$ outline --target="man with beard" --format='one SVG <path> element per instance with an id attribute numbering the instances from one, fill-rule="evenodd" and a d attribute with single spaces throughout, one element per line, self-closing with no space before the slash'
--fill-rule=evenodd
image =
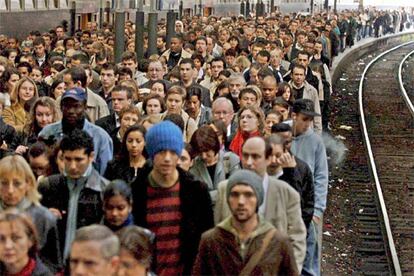
<path id="1" fill-rule="evenodd" d="M 263 201 L 258 206 L 258 213 L 278 229 L 277 230 L 288 235 L 292 244 L 297 268 L 301 270 L 306 250 L 306 230 L 305 225 L 301 217 L 300 196 L 290 185 L 285 182 L 278 179 L 270 178 L 267 172 L 267 167 L 270 163 L 272 152 L 271 145 L 261 137 L 253 137 L 246 140 L 242 149 L 242 157 L 241 161 L 243 169 L 249 170 L 260 176 L 263 191 L 264 191 Z M 229 182 L 226 180 L 219 183 L 217 199 L 214 212 L 215 222 L 219 224 L 231 214 L 231 207 L 228 200 L 228 188 Z"/>
<path id="2" fill-rule="evenodd" d="M 79 67 L 75 67 L 68 70 L 64 75 L 64 79 L 67 89 L 62 96 L 61 100 L 62 120 L 47 126 L 39 133 L 39 138 L 43 140 L 51 140 L 55 142 L 61 139 L 65 134 L 68 135 L 75 129 L 80 129 L 85 131 L 93 138 L 94 150 L 94 167 L 102 174 L 105 172 L 108 161 L 112 160 L 113 156 L 113 145 L 110 136 L 101 128 L 89 122 L 85 119 L 85 114 L 87 99 L 87 94 L 81 86 L 82 83 L 86 83 L 86 74 L 84 69 Z"/>
<path id="3" fill-rule="evenodd" d="M 203 234 L 200 243 L 199 251 L 193 269 L 193 275 L 244 275 L 257 274 L 280 275 L 298 275 L 292 247 L 287 236 L 275 229 L 273 225 L 258 215 L 258 210 L 264 199 L 264 192 L 262 184 L 262 178 L 254 172 L 247 170 L 239 170 L 229 178 L 226 190 L 228 204 L 232 214 L 212 229 Z"/>

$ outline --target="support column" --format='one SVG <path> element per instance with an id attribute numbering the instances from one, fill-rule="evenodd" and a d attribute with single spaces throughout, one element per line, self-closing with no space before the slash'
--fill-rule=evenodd
<path id="1" fill-rule="evenodd" d="M 135 50 L 137 57 L 138 61 L 140 61 L 144 56 L 144 27 L 145 21 L 144 23 L 145 18 L 144 11 L 140 10 L 136 12 L 136 16 L 135 25 L 136 25 L 135 32 Z"/>
<path id="2" fill-rule="evenodd" d="M 115 13 L 115 62 L 117 63 L 121 62 L 121 56 L 124 51 L 125 43 L 125 13 L 126 12 L 117 10 Z"/>
<path id="3" fill-rule="evenodd" d="M 152 12 L 148 14 L 148 56 L 149 56 L 153 54 L 157 54 L 156 39 L 157 41 L 157 13 L 153 12 Z"/>
<path id="4" fill-rule="evenodd" d="M 171 37 L 175 34 L 175 28 L 176 14 L 171 10 L 167 12 L 167 20 L 166 25 L 167 23 L 166 36 L 166 45 L 168 49 L 170 46 Z"/>

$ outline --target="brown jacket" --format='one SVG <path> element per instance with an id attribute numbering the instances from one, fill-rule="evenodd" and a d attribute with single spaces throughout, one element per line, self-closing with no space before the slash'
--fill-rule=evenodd
<path id="1" fill-rule="evenodd" d="M 14 127 L 17 132 L 22 132 L 25 124 L 28 117 L 27 113 L 24 109 L 22 105 L 20 103 L 16 103 L 9 106 L 11 107 L 6 107 L 3 112 L 2 116 L 5 123 L 13 127 Z"/>
<path id="2" fill-rule="evenodd" d="M 301 270 L 306 253 L 306 228 L 301 215 L 300 197 L 297 191 L 293 189 L 290 185 L 283 181 L 276 179 L 268 178 L 268 188 L 265 194 L 266 199 L 264 205 L 265 203 L 264 219 L 272 224 L 278 230 L 283 234 L 287 234 L 292 244 L 297 267 Z M 230 210 L 227 203 L 227 199 L 226 190 L 228 181 L 226 180 L 219 183 L 217 199 L 214 212 L 215 224 L 219 223 L 231 214 Z"/>
<path id="3" fill-rule="evenodd" d="M 236 230 L 231 226 L 231 217 L 229 217 L 216 227 L 204 233 L 202 236 L 197 257 L 193 269 L 193 275 L 239 275 L 253 254 L 261 248 L 262 241 L 268 231 L 274 228 L 271 224 L 263 219 L 261 219 L 258 228 L 254 231 L 249 239 L 246 243 L 247 248 L 243 251 L 238 238 Z M 250 275 L 299 275 L 296 265 L 291 245 L 288 238 L 277 230 L 276 233 L 270 242 L 262 257 Z"/>

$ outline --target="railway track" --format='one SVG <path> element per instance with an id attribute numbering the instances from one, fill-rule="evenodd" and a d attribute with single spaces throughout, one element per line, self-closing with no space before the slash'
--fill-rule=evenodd
<path id="1" fill-rule="evenodd" d="M 414 109 L 410 100 L 404 93 L 403 86 L 400 82 L 402 64 L 414 49 L 414 41 L 385 52 L 372 61 L 365 69 L 359 86 L 359 99 L 361 119 L 361 124 L 369 157 L 385 229 L 387 243 L 392 265 L 392 271 L 397 275 L 414 273 L 413 255 L 414 251 L 414 213 L 413 209 L 414 191 L 414 126 L 413 121 Z"/>
<path id="2" fill-rule="evenodd" d="M 324 231 L 328 232 L 324 237 L 323 275 L 402 275 L 414 275 L 413 259 L 414 253 L 414 127 L 413 118 L 401 94 L 398 74 L 400 63 L 407 54 L 414 49 L 414 44 L 410 44 L 378 58 L 377 62 L 367 65 L 385 51 L 397 45 L 382 45 L 378 51 L 372 52 L 345 68 L 334 88 L 332 107 L 334 115 L 330 122 L 334 126 L 333 133 L 342 137 L 348 149 L 346 158 L 342 165 L 331 169 L 329 197 Z M 405 89 L 414 100 L 414 57 L 412 56 L 401 68 Z M 364 114 L 368 135 L 370 139 L 374 167 L 370 162 L 365 144 L 360 114 Z M 383 196 L 383 200 L 378 197 L 375 179 L 379 183 Z M 381 202 L 385 202 L 385 219 L 380 207 Z M 372 173 L 372 169 L 377 169 L 377 180 Z M 390 246 L 388 236 L 392 237 Z M 360 113 L 360 106 L 365 113 Z M 361 84 L 363 72 L 365 75 Z M 359 91 L 363 92 L 359 98 Z"/>

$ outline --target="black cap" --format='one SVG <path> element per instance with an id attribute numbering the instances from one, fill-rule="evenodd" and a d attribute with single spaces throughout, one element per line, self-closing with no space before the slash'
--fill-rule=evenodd
<path id="1" fill-rule="evenodd" d="M 308 99 L 297 99 L 293 104 L 292 112 L 297 113 L 301 113 L 305 115 L 314 117 L 315 116 L 321 116 L 320 114 L 316 113 L 314 107 L 314 103 L 312 100 Z"/>

